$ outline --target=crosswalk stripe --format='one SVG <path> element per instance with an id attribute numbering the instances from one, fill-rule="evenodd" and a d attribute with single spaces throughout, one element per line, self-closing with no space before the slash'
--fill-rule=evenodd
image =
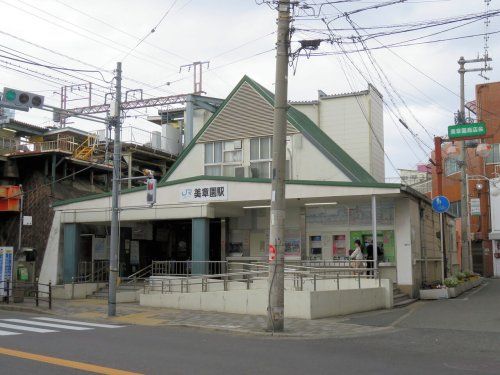
<path id="1" fill-rule="evenodd" d="M 121 328 L 125 326 L 118 325 L 102 324 L 98 323 L 94 323 L 79 321 L 60 319 L 45 317 L 37 317 L 33 319 L 35 319 L 45 321 L 58 323 L 73 324 L 83 326 L 85 326 L 103 328 Z"/>
<path id="2" fill-rule="evenodd" d="M 5 331 L 4 331 L 0 330 L 0 336 L 18 335 L 22 333 L 13 332 Z"/>
<path id="3" fill-rule="evenodd" d="M 47 333 L 58 332 L 58 331 L 41 328 L 34 327 L 30 327 L 18 325 L 13 324 L 3 323 L 0 322 L 0 326 L 1 328 L 5 328 L 23 331 L 27 331 L 39 333 Z"/>
<path id="4" fill-rule="evenodd" d="M 90 330 L 93 328 L 85 327 L 79 327 L 66 325 L 58 324 L 47 323 L 43 322 L 33 321 L 21 319 L 1 319 L 4 321 L 25 324 L 39 326 L 43 326 L 47 327 L 64 329 L 81 331 L 79 330 Z"/>

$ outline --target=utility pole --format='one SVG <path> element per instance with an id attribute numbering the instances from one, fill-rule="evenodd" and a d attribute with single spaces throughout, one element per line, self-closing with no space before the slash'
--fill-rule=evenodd
<path id="1" fill-rule="evenodd" d="M 462 269 L 466 271 L 472 271 L 472 255 L 469 240 L 469 216 L 468 201 L 467 162 L 467 158 L 466 141 L 462 141 L 460 158 L 461 178 L 461 219 L 462 263 Z M 484 57 L 475 59 L 465 60 L 463 56 L 457 61 L 460 67 L 458 71 L 460 75 L 460 112 L 458 118 L 458 124 L 466 124 L 465 111 L 465 85 L 464 83 L 465 73 L 470 72 L 481 72 L 492 70 L 492 68 L 486 63 L 493 60 L 486 55 Z M 481 68 L 465 69 L 465 64 L 470 63 L 478 63 L 480 62 L 485 63 L 485 66 Z"/>
<path id="2" fill-rule="evenodd" d="M 435 166 L 437 178 L 437 196 L 443 196 L 443 178 L 442 147 L 443 139 L 440 137 L 435 137 L 434 140 L 435 153 L 434 160 L 432 161 Z M 445 233 L 445 227 L 444 214 L 440 212 L 439 216 L 440 220 L 440 240 L 442 256 L 443 280 L 447 278 L 448 266 L 446 250 Z M 424 266 L 427 267 L 427 261 Z"/>
<path id="3" fill-rule="evenodd" d="M 279 0 L 278 5 L 278 21 L 275 90 L 274 116 L 272 172 L 272 186 L 270 220 L 269 255 L 268 296 L 268 330 L 277 331 L 284 331 L 284 252 L 285 240 L 284 236 L 285 210 L 285 178 L 286 156 L 286 131 L 288 102 L 287 98 L 288 78 L 288 68 L 290 44 L 290 0 Z"/>
<path id="4" fill-rule="evenodd" d="M 113 164 L 112 199 L 112 214 L 111 229 L 110 252 L 109 286 L 108 305 L 108 316 L 116 316 L 116 293 L 118 270 L 118 260 L 120 244 L 119 231 L 119 198 L 121 187 L 121 144 L 120 140 L 121 126 L 121 62 L 117 62 L 115 81 L 116 79 L 115 90 L 115 102 L 112 103 L 109 121 L 115 128 Z"/>

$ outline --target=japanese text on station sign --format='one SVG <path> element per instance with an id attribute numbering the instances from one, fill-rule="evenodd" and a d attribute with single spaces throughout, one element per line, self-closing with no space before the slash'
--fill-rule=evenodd
<path id="1" fill-rule="evenodd" d="M 179 198 L 179 202 L 187 202 L 210 201 L 224 201 L 228 199 L 227 190 L 227 184 L 218 184 L 216 185 L 190 186 L 182 187 L 179 192 L 180 193 Z"/>

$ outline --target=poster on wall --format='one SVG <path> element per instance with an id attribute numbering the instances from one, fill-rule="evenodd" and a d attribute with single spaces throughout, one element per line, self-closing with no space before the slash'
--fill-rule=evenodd
<path id="1" fill-rule="evenodd" d="M 0 247 L 0 286 L 1 284 L 0 291 L 0 296 L 5 296 L 7 291 L 6 290 L 6 285 L 5 281 L 12 280 L 13 260 L 13 247 Z"/>
<path id="2" fill-rule="evenodd" d="M 268 238 L 266 238 L 266 233 L 263 231 L 259 232 L 251 232 L 250 237 L 250 256 L 255 257 L 264 257 L 267 255 L 268 247 Z"/>
<path id="3" fill-rule="evenodd" d="M 135 226 L 133 227 L 132 228 L 132 239 L 137 240 L 153 240 L 153 226 L 151 223 L 147 222 L 136 222 Z"/>
<path id="4" fill-rule="evenodd" d="M 102 236 L 94 235 L 92 238 L 92 259 L 95 260 L 108 260 L 109 258 L 109 252 L 108 239 L 106 236 Z"/>
<path id="5" fill-rule="evenodd" d="M 301 259 L 301 243 L 300 230 L 285 230 L 285 257 L 289 259 Z"/>
<path id="6" fill-rule="evenodd" d="M 140 263 L 140 258 L 139 241 L 130 241 L 130 264 L 133 265 L 139 265 Z"/>

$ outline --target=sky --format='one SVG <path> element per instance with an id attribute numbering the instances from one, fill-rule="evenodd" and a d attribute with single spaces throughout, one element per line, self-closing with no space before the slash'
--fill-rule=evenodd
<path id="1" fill-rule="evenodd" d="M 262 0 L 107 0 L 0 0 L 0 87 L 11 87 L 42 94 L 47 104 L 60 106 L 60 86 L 93 81 L 92 104 L 102 104 L 106 92 L 111 91 L 111 80 L 117 60 L 122 62 L 124 85 L 127 89 L 144 89 L 144 98 L 193 92 L 193 72 L 179 66 L 198 61 L 209 61 L 203 72 L 203 90 L 210 96 L 225 98 L 245 73 L 274 92 L 276 11 Z M 406 31 L 409 24 L 482 13 L 486 10 L 485 0 L 409 0 L 396 4 L 384 6 L 389 0 L 373 1 L 357 0 L 345 1 L 301 0 L 295 8 L 291 51 L 297 52 L 300 40 L 322 39 L 320 47 L 309 56 L 298 55 L 289 71 L 289 100 L 315 100 L 319 89 L 330 94 L 366 90 L 369 81 L 384 95 L 384 141 L 386 156 L 386 177 L 390 179 L 397 176 L 396 168 L 414 168 L 417 163 L 428 161 L 433 136 L 446 134 L 448 125 L 454 124 L 454 113 L 459 107 L 459 80 L 457 59 L 461 56 L 471 59 L 484 55 L 484 32 L 489 31 L 488 51 L 494 69 L 486 74 L 490 82 L 500 81 L 500 69 L 495 68 L 500 51 L 499 37 L 500 21 L 499 16 L 491 16 L 486 30 L 484 19 L 472 19 L 431 28 L 373 36 L 363 44 L 351 42 L 374 32 L 393 30 Z M 158 131 L 156 125 L 147 122 L 144 117 L 157 114 L 157 107 L 128 112 L 124 125 Z M 18 112 L 15 118 L 40 126 L 53 125 L 50 112 L 33 110 L 28 113 Z M 474 100 L 474 86 L 486 81 L 476 73 L 467 73 L 465 81 L 465 100 Z M 16 61 L 12 59 L 27 59 L 46 65 L 102 72 L 59 71 Z M 100 129 L 102 125 L 72 118 L 70 126 L 91 130 Z M 500 0 L 491 0 L 489 7 L 493 12 L 500 8 Z M 86 97 L 82 90 L 73 92 L 71 99 Z M 74 107 L 87 105 L 81 98 L 70 103 Z M 403 25 L 395 29 L 379 28 L 388 25 Z M 386 47 L 398 43 L 411 45 Z M 468 68 L 484 66 L 471 63 Z M 399 119 L 406 123 L 409 130 L 402 126 Z M 428 43 L 434 40 L 457 39 Z M 371 52 L 358 50 L 367 47 Z"/>

